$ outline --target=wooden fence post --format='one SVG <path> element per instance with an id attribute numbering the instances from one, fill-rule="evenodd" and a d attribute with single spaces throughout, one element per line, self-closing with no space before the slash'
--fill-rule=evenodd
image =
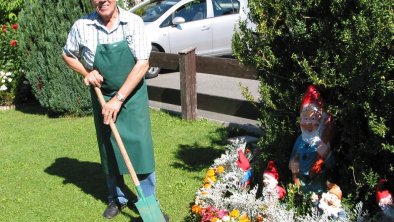
<path id="1" fill-rule="evenodd" d="M 179 53 L 180 57 L 179 58 L 180 80 L 181 100 L 181 104 L 182 118 L 186 120 L 195 120 L 197 117 L 197 103 L 196 80 L 196 61 L 195 48 L 189 48 Z"/>

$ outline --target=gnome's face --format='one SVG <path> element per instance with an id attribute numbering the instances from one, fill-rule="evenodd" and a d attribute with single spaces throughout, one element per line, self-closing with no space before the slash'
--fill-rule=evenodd
<path id="1" fill-rule="evenodd" d="M 300 119 L 300 124 L 302 135 L 303 140 L 306 142 L 310 143 L 318 139 L 319 137 L 319 130 L 320 122 L 322 115 L 322 110 L 315 105 L 313 104 L 309 104 L 303 108 L 300 115 L 301 121 Z"/>
<path id="2" fill-rule="evenodd" d="M 309 104 L 308 106 L 304 107 L 301 113 L 300 118 L 301 116 L 301 122 L 300 120 L 301 127 L 305 132 L 310 133 L 311 133 L 317 130 L 318 129 L 321 117 L 321 112 L 319 108 L 313 104 Z"/>
<path id="3" fill-rule="evenodd" d="M 274 177 L 269 174 L 265 173 L 264 175 L 263 173 L 263 183 L 264 187 L 269 189 L 273 189 L 277 186 L 278 182 Z"/>
<path id="4" fill-rule="evenodd" d="M 379 200 L 379 204 L 380 206 L 384 206 L 393 205 L 393 200 L 391 195 L 387 195 L 389 196 L 382 198 Z"/>

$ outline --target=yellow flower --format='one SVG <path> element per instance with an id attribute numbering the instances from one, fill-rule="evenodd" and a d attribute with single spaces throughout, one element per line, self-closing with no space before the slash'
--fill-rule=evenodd
<path id="1" fill-rule="evenodd" d="M 230 217 L 234 218 L 238 218 L 240 214 L 239 210 L 232 210 L 230 213 Z"/>
<path id="2" fill-rule="evenodd" d="M 214 217 L 214 219 L 213 217 L 211 221 L 214 222 L 216 222 L 220 219 L 216 217 Z"/>
<path id="3" fill-rule="evenodd" d="M 248 214 L 244 214 L 240 216 L 239 221 L 240 222 L 251 222 L 248 216 L 246 215 Z"/>
<path id="4" fill-rule="evenodd" d="M 198 214 L 200 213 L 201 209 L 201 207 L 197 205 L 193 205 L 192 208 L 192 212 Z"/>
<path id="5" fill-rule="evenodd" d="M 204 186 L 204 188 L 210 188 L 211 186 L 211 184 L 209 183 L 205 183 Z"/>
<path id="6" fill-rule="evenodd" d="M 224 171 L 224 167 L 222 166 L 218 166 L 216 170 L 219 174 L 223 173 Z"/>
<path id="7" fill-rule="evenodd" d="M 214 176 L 212 176 L 208 178 L 213 182 L 216 182 L 216 177 Z"/>
<path id="8" fill-rule="evenodd" d="M 206 176 L 209 177 L 216 175 L 215 174 L 214 170 L 213 169 L 209 169 L 207 172 Z"/>

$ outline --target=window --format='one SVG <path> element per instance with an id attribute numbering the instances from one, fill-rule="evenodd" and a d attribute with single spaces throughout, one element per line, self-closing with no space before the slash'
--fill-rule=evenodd
<path id="1" fill-rule="evenodd" d="M 194 1 L 187 3 L 179 8 L 160 25 L 160 27 L 165 27 L 171 25 L 171 22 L 173 18 L 177 17 L 181 17 L 185 19 L 185 22 L 195 21 L 203 19 L 207 18 L 206 17 L 207 8 L 206 1 L 204 0 L 196 0 L 198 1 Z"/>
<path id="2" fill-rule="evenodd" d="M 238 0 L 213 0 L 213 4 L 214 14 L 215 17 L 232 14 L 236 14 L 239 13 L 240 8 L 240 4 Z"/>

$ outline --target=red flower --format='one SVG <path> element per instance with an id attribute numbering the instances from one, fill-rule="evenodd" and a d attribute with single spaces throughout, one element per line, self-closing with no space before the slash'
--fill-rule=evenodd
<path id="1" fill-rule="evenodd" d="M 17 30 L 19 27 L 20 26 L 16 23 L 12 25 L 12 27 L 11 25 L 12 29 Z"/>
<path id="2" fill-rule="evenodd" d="M 17 46 L 17 41 L 15 40 L 11 40 L 10 43 L 10 45 L 14 47 Z"/>

